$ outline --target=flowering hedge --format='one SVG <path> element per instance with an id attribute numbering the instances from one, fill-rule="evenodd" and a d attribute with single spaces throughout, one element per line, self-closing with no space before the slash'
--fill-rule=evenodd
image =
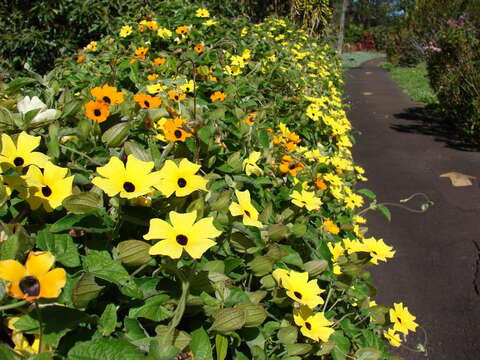
<path id="1" fill-rule="evenodd" d="M 2 309 L 7 316 L 3 329 L 12 342 L 0 346 L 1 359 L 20 359 L 38 352 L 60 359 L 214 359 L 389 359 L 385 338 L 396 347 L 418 326 L 402 302 L 389 309 L 374 302 L 375 289 L 367 268 L 393 257 L 395 251 L 381 240 L 365 236 L 364 220 L 358 213 L 365 199 L 352 188 L 358 180 L 365 180 L 362 169 L 352 162 L 350 125 L 341 104 L 341 72 L 334 51 L 282 20 L 272 19 L 257 25 L 212 16 L 207 9 L 186 7 L 176 3 L 165 3 L 163 11 L 136 24 L 127 20 L 118 33 L 88 44 L 72 59 L 64 59 L 49 75 L 19 78 L 2 85 L 6 96 L 1 99 L 2 163 L 0 268 Z M 388 210 L 373 203 L 366 209 L 377 208 L 388 216 Z M 361 193 L 374 200 L 374 194 L 365 189 Z"/>

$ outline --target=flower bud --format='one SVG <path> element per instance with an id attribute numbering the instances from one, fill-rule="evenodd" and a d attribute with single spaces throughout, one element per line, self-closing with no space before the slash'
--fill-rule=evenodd
<path id="1" fill-rule="evenodd" d="M 309 273 L 309 277 L 315 277 L 320 274 L 328 268 L 328 263 L 327 261 L 322 259 L 323 260 L 313 260 L 308 262 L 304 264 L 304 270 L 308 272 Z"/>
<path id="2" fill-rule="evenodd" d="M 250 270 L 254 272 L 255 276 L 262 276 L 271 273 L 271 272 L 273 268 L 273 260 L 266 256 L 258 256 L 248 263 L 248 268 L 249 266 Z"/>
<path id="3" fill-rule="evenodd" d="M 142 265 L 146 263 L 151 260 L 151 256 L 149 254 L 150 245 L 144 241 L 136 240 L 127 240 L 120 242 L 117 246 L 118 258 L 121 262 L 127 266 L 131 266 L 133 267 Z"/>
<path id="4" fill-rule="evenodd" d="M 244 327 L 256 327 L 261 325 L 265 321 L 267 314 L 263 306 L 257 304 L 249 303 L 240 303 L 234 307 L 240 309 L 245 312 L 245 322 Z"/>
<path id="5" fill-rule="evenodd" d="M 246 312 L 238 308 L 225 308 L 216 311 L 213 316 L 215 320 L 209 330 L 212 330 L 220 332 L 226 332 L 238 330 L 244 326 L 246 319 Z"/>

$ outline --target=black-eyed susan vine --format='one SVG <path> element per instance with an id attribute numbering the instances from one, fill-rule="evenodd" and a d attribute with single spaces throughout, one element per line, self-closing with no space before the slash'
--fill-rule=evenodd
<path id="1" fill-rule="evenodd" d="M 353 163 L 351 128 L 341 104 L 341 74 L 334 51 L 278 18 L 254 25 L 241 20 L 227 20 L 209 13 L 208 9 L 166 2 L 164 10 L 136 24 L 127 20 L 117 33 L 86 45 L 72 58 L 59 61 L 55 70 L 45 78 L 1 84 L 8 95 L 1 100 L 1 176 L 0 271 L 4 337 L 11 338 L 0 349 L 3 359 L 25 358 L 39 351 L 59 359 L 105 358 L 154 359 L 389 359 L 388 343 L 399 347 L 419 325 L 402 301 L 389 308 L 374 303 L 375 290 L 367 268 L 393 258 L 395 251 L 381 239 L 366 236 L 360 212 L 365 200 L 353 187 L 365 178 L 363 169 Z"/>

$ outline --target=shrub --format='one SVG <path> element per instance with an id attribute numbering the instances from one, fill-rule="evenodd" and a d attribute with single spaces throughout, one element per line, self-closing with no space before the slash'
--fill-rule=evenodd
<path id="1" fill-rule="evenodd" d="M 449 21 L 445 29 L 437 34 L 437 39 L 434 45 L 427 47 L 428 55 L 427 60 L 429 80 L 438 97 L 441 109 L 446 117 L 459 129 L 460 133 L 472 141 L 479 143 L 480 127 L 480 32 L 461 17 L 458 21 Z"/>
<path id="2" fill-rule="evenodd" d="M 372 301 L 375 291 L 367 268 L 392 257 L 395 251 L 381 240 L 366 236 L 359 210 L 365 200 L 360 194 L 375 199 L 370 191 L 355 192 L 353 187 L 364 171 L 353 162 L 350 150 L 353 141 L 341 100 L 341 71 L 334 51 L 283 20 L 271 18 L 260 24 L 211 16 L 207 10 L 169 1 L 158 14 L 139 23 L 129 19 L 118 20 L 123 25 L 112 34 L 91 43 L 74 56 L 59 61 L 55 69 L 44 77 L 32 73 L 3 85 L 0 113 L 2 152 L 0 269 L 2 310 L 8 321 L 3 331 L 12 337 L 12 343 L 0 347 L 3 359 L 18 359 L 11 348 L 26 355 L 40 349 L 59 359 L 101 358 L 158 359 L 193 358 L 216 359 L 298 359 L 359 357 L 384 358 L 388 353 L 385 338 L 398 347 L 401 334 L 416 330 L 415 319 L 401 303 L 389 309 Z M 388 216 L 388 210 L 372 203 L 367 209 L 378 208 Z"/>

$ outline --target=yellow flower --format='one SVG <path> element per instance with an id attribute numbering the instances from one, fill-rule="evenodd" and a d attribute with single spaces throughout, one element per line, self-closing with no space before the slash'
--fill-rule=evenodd
<path id="1" fill-rule="evenodd" d="M 190 81 L 186 81 L 183 85 L 179 86 L 179 88 L 182 92 L 187 93 L 192 93 L 194 89 L 195 85 L 193 80 L 188 80 Z"/>
<path id="2" fill-rule="evenodd" d="M 171 37 L 173 32 L 167 29 L 162 27 L 157 30 L 157 35 L 163 39 L 167 39 Z"/>
<path id="3" fill-rule="evenodd" d="M 214 19 L 210 19 L 202 23 L 203 25 L 207 26 L 211 26 L 217 24 L 217 21 L 213 20 Z"/>
<path id="4" fill-rule="evenodd" d="M 319 305 L 324 303 L 323 299 L 318 295 L 325 291 L 320 289 L 316 279 L 308 281 L 308 272 L 304 272 L 302 273 L 291 270 L 288 275 L 281 278 L 281 286 L 287 290 L 285 294 L 295 301 L 312 309 Z"/>
<path id="5" fill-rule="evenodd" d="M 365 247 L 365 251 L 370 252 L 370 256 L 372 257 L 371 262 L 377 265 L 379 260 L 387 262 L 387 258 L 393 258 L 395 252 L 391 246 L 386 245 L 382 239 L 377 240 L 372 237 L 363 240 L 363 244 Z"/>
<path id="6" fill-rule="evenodd" d="M 288 278 L 289 274 L 289 271 L 284 269 L 277 269 L 272 272 L 272 275 L 275 280 L 278 284 L 282 286 L 283 282 L 283 279 Z"/>
<path id="7" fill-rule="evenodd" d="M 245 172 L 249 177 L 253 174 L 254 174 L 258 176 L 263 175 L 263 170 L 255 163 L 260 159 L 261 153 L 259 152 L 252 152 L 249 156 L 248 158 L 243 161 L 243 168 Z"/>
<path id="8" fill-rule="evenodd" d="M 292 199 L 292 203 L 300 207 L 304 207 L 309 211 L 316 210 L 320 209 L 321 204 L 322 206 L 322 201 L 318 198 L 316 197 L 314 191 L 310 192 L 305 190 L 302 190 L 300 194 L 296 189 L 290 196 L 293 200 Z"/>
<path id="9" fill-rule="evenodd" d="M 92 51 L 96 51 L 97 49 L 97 43 L 96 41 L 92 41 L 86 46 L 85 46 L 84 50 Z"/>
<path id="10" fill-rule="evenodd" d="M 415 321 L 416 317 L 411 314 L 408 310 L 408 308 L 403 306 L 403 303 L 394 303 L 394 308 L 389 310 L 390 320 L 394 325 L 392 330 L 401 332 L 406 335 L 411 331 L 415 332 L 418 325 Z"/>
<path id="11" fill-rule="evenodd" d="M 106 165 L 102 167 L 98 167 L 95 171 L 103 177 L 95 177 L 92 181 L 92 183 L 102 189 L 108 196 L 112 197 L 119 193 L 120 197 L 130 199 L 147 194 L 153 191 L 153 186 L 158 184 L 160 178 L 158 172 L 151 172 L 154 166 L 154 162 L 146 162 L 139 160 L 130 154 L 125 165 L 118 157 L 112 157 Z"/>
<path id="12" fill-rule="evenodd" d="M 148 85 L 146 88 L 148 93 L 152 94 L 156 94 L 161 92 L 162 91 L 166 89 L 166 86 L 165 86 L 161 84 L 151 84 L 153 85 Z"/>
<path id="13" fill-rule="evenodd" d="M 208 181 L 195 173 L 202 167 L 200 165 L 194 164 L 185 158 L 180 161 L 178 167 L 175 162 L 171 160 L 167 160 L 162 168 L 159 172 L 160 178 L 160 182 L 155 187 L 162 192 L 163 195 L 167 197 L 171 196 L 175 192 L 176 197 L 181 197 L 186 196 L 197 190 L 207 190 L 206 185 Z"/>
<path id="14" fill-rule="evenodd" d="M 263 228 L 263 224 L 257 219 L 259 214 L 256 208 L 252 205 L 249 190 L 242 191 L 234 190 L 238 200 L 238 204 L 234 202 L 230 204 L 229 209 L 230 213 L 234 216 L 238 216 L 243 215 L 243 224 L 249 226 L 254 226 L 259 228 Z"/>
<path id="15" fill-rule="evenodd" d="M 330 337 L 334 332 L 335 330 L 330 327 L 334 323 L 325 318 L 324 312 L 319 312 L 315 313 L 307 306 L 302 306 L 294 310 L 293 315 L 296 324 L 301 327 L 301 331 L 303 335 L 313 340 L 327 342 Z"/>
<path id="16" fill-rule="evenodd" d="M 122 37 L 126 37 L 131 34 L 133 29 L 132 28 L 130 25 L 126 25 L 121 28 L 119 36 L 120 35 Z"/>
<path id="17" fill-rule="evenodd" d="M 31 302 L 41 298 L 53 299 L 58 297 L 66 282 L 66 271 L 62 268 L 58 268 L 50 270 L 56 260 L 50 252 L 30 252 L 24 266 L 15 260 L 6 260 L 0 261 L 0 278 L 9 282 L 8 287 L 8 295 L 17 299 L 24 299 Z"/>
<path id="18" fill-rule="evenodd" d="M 383 332 L 384 337 L 388 340 L 391 345 L 395 347 L 399 347 L 401 345 L 401 341 L 402 342 L 399 334 L 395 332 L 395 330 L 391 328 L 387 329 L 389 330 Z"/>
<path id="19" fill-rule="evenodd" d="M 22 177 L 26 182 L 29 188 L 29 196 L 27 197 L 27 201 L 32 209 L 36 209 L 42 205 L 48 213 L 62 205 L 64 199 L 72 194 L 72 185 L 74 176 L 70 176 L 66 177 L 69 169 L 65 168 L 59 167 L 47 161 L 44 165 L 43 173 L 38 167 L 34 166 L 29 167 L 27 173 Z"/>
<path id="20" fill-rule="evenodd" d="M 170 223 L 160 219 L 155 218 L 150 220 L 149 232 L 143 238 L 148 240 L 157 239 L 161 240 L 151 247 L 149 251 L 149 255 L 165 255 L 175 259 L 180 258 L 184 249 L 193 259 L 198 259 L 210 248 L 217 243 L 211 239 L 219 236 L 222 232 L 216 229 L 213 223 L 213 217 L 204 218 L 196 222 L 197 212 L 193 211 L 189 213 L 178 213 L 172 210 L 169 214 Z"/>
<path id="21" fill-rule="evenodd" d="M 40 340 L 39 335 L 34 334 L 33 342 L 31 345 L 29 341 L 24 335 L 23 331 L 16 329 L 14 325 L 20 318 L 19 316 L 15 316 L 7 318 L 7 326 L 12 332 L 10 337 L 15 346 L 14 351 L 21 352 L 25 351 L 31 354 L 37 354 L 39 350 Z"/>
<path id="22" fill-rule="evenodd" d="M 204 8 L 200 8 L 196 10 L 196 17 L 205 18 L 211 17 L 210 16 L 210 14 L 208 10 Z"/>
<path id="23" fill-rule="evenodd" d="M 48 156 L 42 153 L 32 151 L 40 145 L 41 136 L 32 136 L 23 131 L 19 134 L 15 146 L 15 144 L 10 136 L 6 134 L 1 134 L 2 148 L 0 155 L 0 166 L 12 167 L 19 171 L 20 171 L 25 167 L 33 164 L 43 168 L 44 164 L 48 161 Z"/>

